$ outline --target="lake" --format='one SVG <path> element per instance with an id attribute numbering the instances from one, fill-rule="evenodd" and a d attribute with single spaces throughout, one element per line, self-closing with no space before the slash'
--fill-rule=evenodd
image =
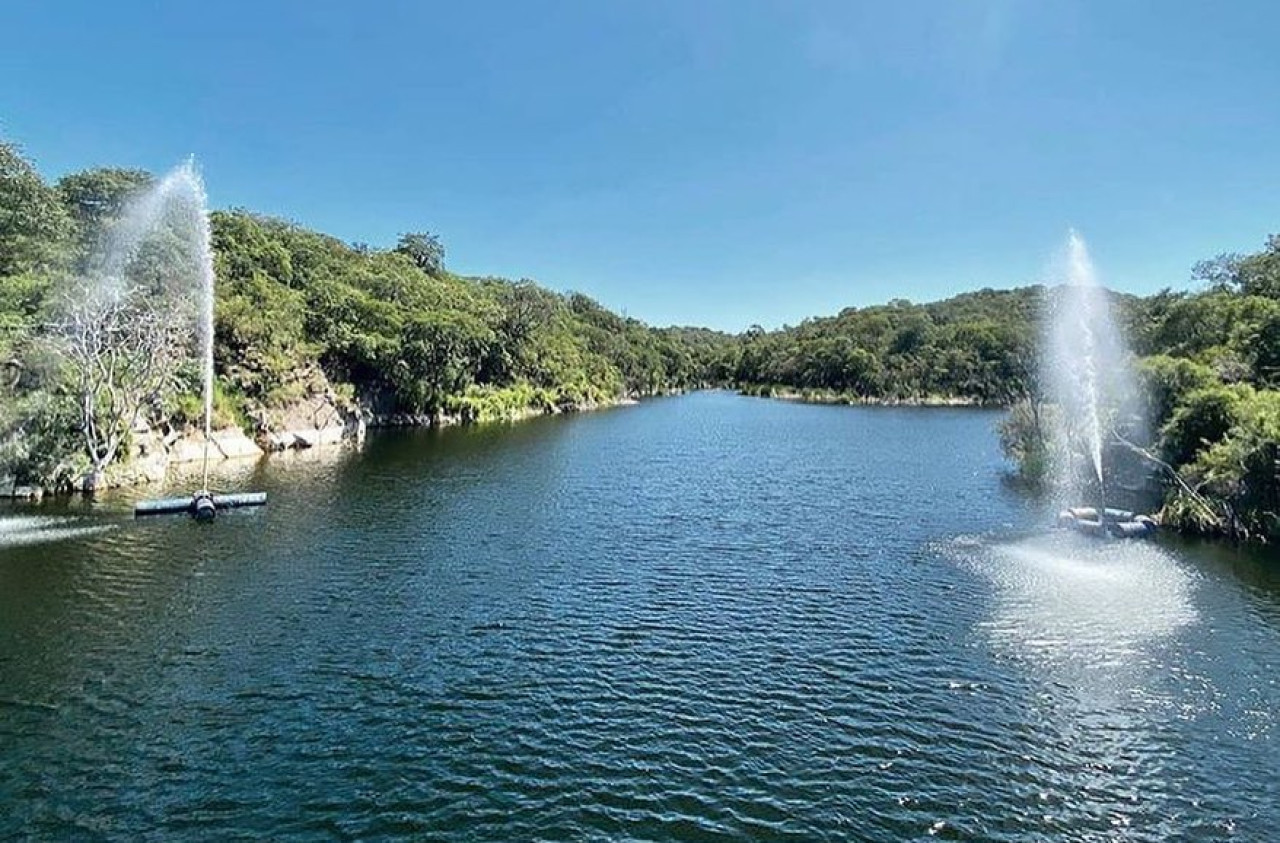
<path id="1" fill-rule="evenodd" d="M 270 461 L 220 482 L 269 492 L 270 505 L 200 525 L 182 517 L 132 521 L 127 500 L 0 511 L 0 838 L 75 839 L 624 839 L 669 840 L 1025 839 L 1267 840 L 1280 832 L 1280 563 L 1261 554 L 1166 539 L 1156 544 L 1099 544 L 1045 530 L 1050 514 L 1005 482 L 993 411 L 812 406 L 705 392 L 584 415 L 477 428 L 374 434 L 361 449 Z"/>

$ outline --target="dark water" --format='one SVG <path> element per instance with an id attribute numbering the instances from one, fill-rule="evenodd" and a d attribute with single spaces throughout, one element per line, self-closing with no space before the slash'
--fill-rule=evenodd
<path id="1" fill-rule="evenodd" d="M 270 506 L 200 526 L 178 517 L 133 523 L 114 505 L 70 511 L 65 522 L 0 521 L 0 837 L 51 839 L 755 839 L 1274 839 L 1280 832 L 1280 572 L 1276 563 L 1213 546 L 1085 545 L 1036 533 L 1041 515 L 1001 481 L 993 414 L 969 411 L 811 407 L 707 393 L 585 416 L 486 429 L 376 436 L 359 455 L 272 464 L 236 481 L 271 493 Z"/>

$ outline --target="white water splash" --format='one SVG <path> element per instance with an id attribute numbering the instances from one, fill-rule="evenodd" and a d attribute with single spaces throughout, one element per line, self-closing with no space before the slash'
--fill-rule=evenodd
<path id="1" fill-rule="evenodd" d="M 948 553 L 992 583 L 994 601 L 991 615 L 980 625 L 996 650 L 1078 688 L 1096 683 L 1143 684 L 1155 651 L 1199 618 L 1194 599 L 1196 575 L 1153 542 L 1105 542 L 1071 533 L 1053 533 L 1008 543 L 951 544 Z"/>
<path id="2" fill-rule="evenodd" d="M 1143 649 L 1195 621 L 1197 614 L 1191 599 L 1193 581 L 1175 560 L 1154 544 L 1142 542 L 1102 542 L 1066 533 L 991 548 L 988 572 L 997 585 L 1000 602 L 990 628 L 996 637 L 1038 658 L 1054 661 L 1075 661 L 1094 666 L 1119 663 L 1140 655 Z"/>
<path id="3" fill-rule="evenodd" d="M 1135 814 L 1154 818 L 1172 813 L 1160 788 L 1148 789 L 1139 800 L 1132 798 L 1134 759 L 1156 760 L 1152 747 L 1168 746 L 1170 720 L 1214 713 L 1221 697 L 1209 678 L 1196 670 L 1185 657 L 1204 631 L 1187 632 L 1201 620 L 1196 599 L 1201 580 L 1197 571 L 1151 542 L 1109 541 L 1059 531 L 1017 541 L 952 546 L 949 553 L 991 584 L 990 609 L 974 628 L 999 662 L 1014 665 L 1029 678 L 1031 692 L 1023 711 L 1034 729 L 1046 738 L 1044 744 L 1024 750 L 1055 772 L 1040 792 L 1064 803 L 1087 791 L 1097 804 L 1108 804 L 1116 822 Z"/>
<path id="4" fill-rule="evenodd" d="M 208 446 L 211 436 L 214 366 L 213 353 L 214 331 L 214 286 L 215 280 L 211 231 L 208 219 L 207 196 L 203 182 L 191 158 L 173 174 L 187 198 L 188 207 L 195 213 L 197 223 L 193 230 L 197 276 L 197 293 L 199 301 L 198 320 L 204 417 L 205 451 L 202 488 L 208 489 Z"/>
<path id="5" fill-rule="evenodd" d="M 89 525 L 80 519 L 69 517 L 31 516 L 0 518 L 0 548 L 12 547 L 46 543 L 97 534 L 112 529 L 113 525 Z"/>

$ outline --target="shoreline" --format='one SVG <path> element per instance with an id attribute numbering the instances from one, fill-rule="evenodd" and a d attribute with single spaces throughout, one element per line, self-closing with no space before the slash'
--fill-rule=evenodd
<path id="1" fill-rule="evenodd" d="M 823 390 L 798 390 L 780 387 L 738 387 L 736 393 L 745 397 L 779 400 L 805 404 L 843 406 L 994 409 L 1007 409 L 1009 405 L 998 402 L 986 402 L 975 399 L 956 396 L 919 396 L 904 398 L 892 398 L 861 395 Z"/>
<path id="2" fill-rule="evenodd" d="M 360 408 L 329 425 L 308 429 L 295 429 L 250 435 L 238 427 L 212 431 L 210 471 L 233 465 L 248 467 L 267 460 L 294 457 L 300 454 L 360 448 L 369 430 L 430 430 L 520 423 L 531 419 L 600 411 L 636 405 L 647 399 L 687 393 L 681 388 L 640 396 L 624 395 L 611 400 L 544 406 L 526 406 L 502 415 L 483 417 L 460 413 L 420 414 L 376 414 Z M 91 500 L 103 492 L 126 492 L 167 485 L 172 481 L 199 476 L 205 437 L 194 428 L 169 439 L 150 432 L 139 438 L 140 450 L 127 461 L 111 464 L 100 476 L 84 475 L 80 486 L 54 487 L 17 483 L 10 478 L 0 478 L 0 503 L 29 504 L 80 498 Z"/>
<path id="3" fill-rule="evenodd" d="M 355 415 L 358 425 L 347 419 L 344 427 L 266 434 L 253 438 L 237 427 L 214 431 L 212 442 L 219 456 L 210 460 L 210 475 L 247 472 L 270 460 L 321 459 L 347 451 L 359 452 L 368 431 L 422 431 L 497 425 L 512 425 L 539 418 L 586 413 L 638 405 L 648 400 L 717 388 L 741 397 L 773 399 L 790 403 L 835 406 L 894 407 L 954 409 L 1008 409 L 1002 405 L 938 396 L 906 399 L 865 398 L 835 393 L 813 394 L 788 389 L 755 394 L 740 388 L 706 386 L 666 390 L 640 396 L 626 395 L 605 401 L 543 406 L 527 406 L 501 416 L 475 417 L 459 413 L 375 415 L 362 408 Z M 186 430 L 166 444 L 164 452 L 136 455 L 128 462 L 109 466 L 110 481 L 97 486 L 50 488 L 32 485 L 0 485 L 0 510 L 12 507 L 79 502 L 89 505 L 105 497 L 144 498 L 148 489 L 160 490 L 194 481 L 198 484 L 201 472 L 202 438 L 198 431 Z M 1234 537 L 1226 533 L 1192 529 L 1171 523 L 1165 512 L 1167 503 L 1153 512 L 1163 534 L 1182 540 L 1202 540 L 1234 546 L 1266 547 L 1267 541 Z M 11 478 L 0 478 L 0 483 L 12 483 Z"/>

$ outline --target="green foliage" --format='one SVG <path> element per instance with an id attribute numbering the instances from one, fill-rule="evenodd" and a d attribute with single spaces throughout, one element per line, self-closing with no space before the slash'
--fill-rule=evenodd
<path id="1" fill-rule="evenodd" d="M 302 305 L 305 299 L 301 293 L 275 283 L 259 271 L 249 277 L 233 280 L 218 291 L 215 313 L 215 359 L 227 381 L 243 394 L 266 402 L 270 395 L 289 379 L 289 374 L 303 361 L 310 359 L 304 337 Z"/>
<path id="2" fill-rule="evenodd" d="M 45 344 L 37 341 L 38 326 L 48 304 L 49 294 L 70 257 L 73 225 L 55 190 L 47 186 L 15 145 L 0 140 L 0 475 L 10 476 L 20 483 L 57 483 L 67 472 L 76 447 L 75 408 L 59 391 L 61 373 Z"/>
<path id="3" fill-rule="evenodd" d="M 204 422 L 203 386 L 199 381 L 199 373 L 193 369 L 186 374 L 187 380 L 186 388 L 171 394 L 164 402 L 163 410 L 165 419 L 175 427 L 203 428 Z M 233 392 L 228 384 L 222 381 L 215 381 L 211 425 L 214 430 L 230 427 L 248 428 L 249 422 L 243 413 L 244 397 Z"/>
<path id="4" fill-rule="evenodd" d="M 507 418 L 526 412 L 607 402 L 628 394 L 651 394 L 728 377 L 733 337 L 699 329 L 655 329 L 612 313 L 583 295 L 562 296 L 527 281 L 459 278 L 444 271 L 444 245 L 433 233 L 405 233 L 389 251 L 353 245 L 287 222 L 238 211 L 211 214 L 216 275 L 215 364 L 219 384 L 216 405 L 221 420 L 250 418 L 262 409 L 284 406 L 315 388 L 314 373 L 322 370 L 340 391 L 384 413 L 460 414 L 468 418 Z M 42 317 L 61 266 L 92 272 L 85 259 L 118 222 L 132 198 L 154 181 L 140 170 L 101 168 L 70 174 L 49 188 L 11 145 L 0 147 L 0 237 L 9 261 L 0 277 L 0 350 L 9 353 Z M 182 232 L 162 232 L 146 241 L 126 271 L 131 282 L 161 294 L 185 256 Z M 176 423 L 192 423 L 201 413 L 199 385 L 185 372 L 179 388 L 164 401 L 163 413 Z"/>
<path id="5" fill-rule="evenodd" d="M 462 392 L 474 382 L 475 374 L 493 339 L 493 333 L 480 319 L 464 312 L 417 313 L 407 321 L 402 332 L 399 355 L 391 376 L 392 384 L 403 405 L 415 412 L 436 410 L 445 405 L 449 397 Z"/>
<path id="6" fill-rule="evenodd" d="M 1237 409 L 1247 387 L 1235 387 L 1216 385 L 1191 391 L 1174 411 L 1169 421 L 1162 429 L 1163 454 L 1172 465 L 1188 464 L 1203 450 L 1222 438 L 1237 420 Z"/>
<path id="7" fill-rule="evenodd" d="M 15 145 L 0 140 L 0 278 L 48 270 L 60 266 L 65 257 L 72 230 L 72 220 L 60 202 L 57 192 L 47 186 Z"/>
<path id="8" fill-rule="evenodd" d="M 1232 394 L 1226 411 L 1214 416 L 1208 425 L 1216 435 L 1205 437 L 1194 459 L 1185 467 L 1185 475 L 1201 494 L 1221 503 L 1226 512 L 1227 530 L 1240 538 L 1270 541 L 1280 540 L 1280 392 L 1255 390 L 1249 387 L 1239 387 Z M 1222 526 L 1205 518 L 1202 512 L 1178 500 L 1179 505 L 1170 509 L 1171 520 L 1184 526 L 1203 531 Z M 1193 398 L 1200 398 L 1209 392 L 1194 393 Z"/>
<path id="9" fill-rule="evenodd" d="M 400 235 L 395 250 L 409 258 L 416 267 L 430 275 L 437 276 L 443 273 L 445 251 L 444 246 L 436 235 L 429 233 L 406 233 Z"/>
<path id="10" fill-rule="evenodd" d="M 154 181 L 153 177 L 145 171 L 135 169 L 99 168 L 69 174 L 58 181 L 57 190 L 65 207 L 75 222 L 83 238 L 88 242 L 106 232 L 119 217 L 130 200 Z"/>
<path id="11" fill-rule="evenodd" d="M 756 326 L 737 336 L 693 327 L 652 328 L 580 294 L 560 295 L 527 280 L 458 277 L 444 270 L 444 245 L 433 233 L 404 233 L 390 250 L 351 244 L 286 222 L 237 210 L 211 214 L 216 276 L 215 347 L 217 423 L 245 423 L 266 408 L 283 407 L 325 385 L 379 413 L 412 413 L 474 421 L 506 419 L 702 385 L 735 382 L 746 394 L 791 395 L 832 402 L 954 400 L 1011 406 L 1001 440 L 1029 480 L 1043 475 L 1053 458 L 1044 431 L 1047 408 L 1037 403 L 1037 335 L 1045 288 L 979 291 L 920 306 L 900 299 L 768 332 Z M 1255 254 L 1219 256 L 1194 267 L 1201 291 L 1112 297 L 1141 362 L 1155 449 L 1187 483 L 1170 487 L 1164 517 L 1182 526 L 1266 539 L 1277 538 L 1277 447 L 1280 425 L 1280 235 Z M 47 353 L 56 292 L 72 272 L 88 273 L 92 245 L 112 232 L 129 200 L 153 181 L 144 171 L 106 168 L 71 174 L 49 187 L 12 143 L 0 143 L 0 472 L 47 484 L 66 479 L 89 463 L 73 400 L 72 370 Z M 190 261 L 182 231 L 162 231 L 144 242 L 124 274 L 149 299 L 170 295 L 175 267 Z M 145 410 L 179 424 L 198 422 L 203 409 L 193 366 L 179 370 L 162 403 L 148 397 Z"/>
<path id="12" fill-rule="evenodd" d="M 1193 279 L 1208 283 L 1213 290 L 1247 296 L 1256 296 L 1280 300 L 1280 235 L 1271 235 L 1262 251 L 1251 255 L 1223 254 L 1211 260 L 1198 263 L 1193 269 Z"/>
<path id="13" fill-rule="evenodd" d="M 334 382 L 351 384 L 356 395 L 379 412 L 425 414 L 460 413 L 473 418 L 508 417 L 510 408 L 492 409 L 492 395 L 566 406 L 610 401 L 624 394 L 648 394 L 701 382 L 710 363 L 733 339 L 723 334 L 676 329 L 655 330 L 611 313 L 583 295 L 559 296 L 529 281 L 460 278 L 446 273 L 439 264 L 444 252 L 432 235 L 405 235 L 395 249 L 384 251 L 355 247 L 287 223 L 237 211 L 212 214 L 218 283 L 216 366 L 246 402 L 270 405 L 291 397 L 297 385 L 290 372 L 319 364 Z"/>
<path id="14" fill-rule="evenodd" d="M 1162 354 L 1196 361 L 1215 369 L 1220 380 L 1270 386 L 1280 383 L 1280 299 L 1221 288 L 1213 288 L 1199 294 L 1165 292 L 1133 304 L 1131 319 L 1136 350 L 1143 355 Z"/>
<path id="15" fill-rule="evenodd" d="M 1141 364 L 1152 421 L 1159 431 L 1156 448 L 1183 482 L 1170 484 L 1162 516 L 1180 529 L 1267 541 L 1280 539 L 1277 526 L 1278 462 L 1277 444 L 1280 440 L 1280 299 L 1280 236 L 1271 236 L 1262 251 L 1251 255 L 1223 255 L 1195 266 L 1192 278 L 1207 285 L 1200 293 L 1163 293 L 1129 304 L 1129 322 L 1138 352 L 1149 355 Z"/>
<path id="16" fill-rule="evenodd" d="M 87 457 L 81 455 L 76 402 L 60 387 L 64 375 L 60 361 L 44 343 L 25 337 L 12 341 L 0 369 L 0 476 L 11 476 L 18 484 L 62 485 L 87 464 Z"/>
<path id="17" fill-rule="evenodd" d="M 1147 419 L 1153 426 L 1160 427 L 1167 422 L 1189 393 L 1208 387 L 1215 382 L 1214 373 L 1209 367 L 1188 359 L 1159 354 L 1145 358 L 1139 362 L 1139 373 L 1144 385 L 1147 401 Z"/>
<path id="18" fill-rule="evenodd" d="M 1020 478 L 1032 486 L 1039 487 L 1046 483 L 1053 466 L 1052 440 L 1049 434 L 1052 408 L 1032 398 L 1025 398 L 1014 404 L 998 428 L 1001 444 L 1004 451 L 1016 464 Z"/>
<path id="19" fill-rule="evenodd" d="M 88 466 L 88 460 L 81 452 L 81 443 L 77 433 L 77 407 L 65 394 L 43 391 L 31 391 L 20 394 L 0 397 L 0 476 L 9 475 L 16 483 L 56 487 L 67 485 Z"/>
<path id="20" fill-rule="evenodd" d="M 54 283 L 54 278 L 46 273 L 30 271 L 0 279 L 0 331 L 31 327 L 41 314 Z"/>
<path id="21" fill-rule="evenodd" d="M 450 396 L 445 403 L 445 410 L 465 422 L 487 422 L 516 420 L 526 415 L 553 412 L 560 404 L 560 397 L 552 390 L 533 386 L 525 381 L 506 387 L 471 385 L 460 394 Z"/>
<path id="22" fill-rule="evenodd" d="M 742 336 L 733 371 L 734 378 L 742 386 L 773 384 L 850 393 L 862 399 L 894 401 L 954 398 L 980 403 L 1006 404 L 1034 391 L 1036 321 L 1043 293 L 1041 287 L 1006 291 L 985 290 L 919 306 L 902 300 L 864 309 L 848 308 L 835 317 L 809 320 L 796 327 L 769 333 L 755 327 Z"/>

